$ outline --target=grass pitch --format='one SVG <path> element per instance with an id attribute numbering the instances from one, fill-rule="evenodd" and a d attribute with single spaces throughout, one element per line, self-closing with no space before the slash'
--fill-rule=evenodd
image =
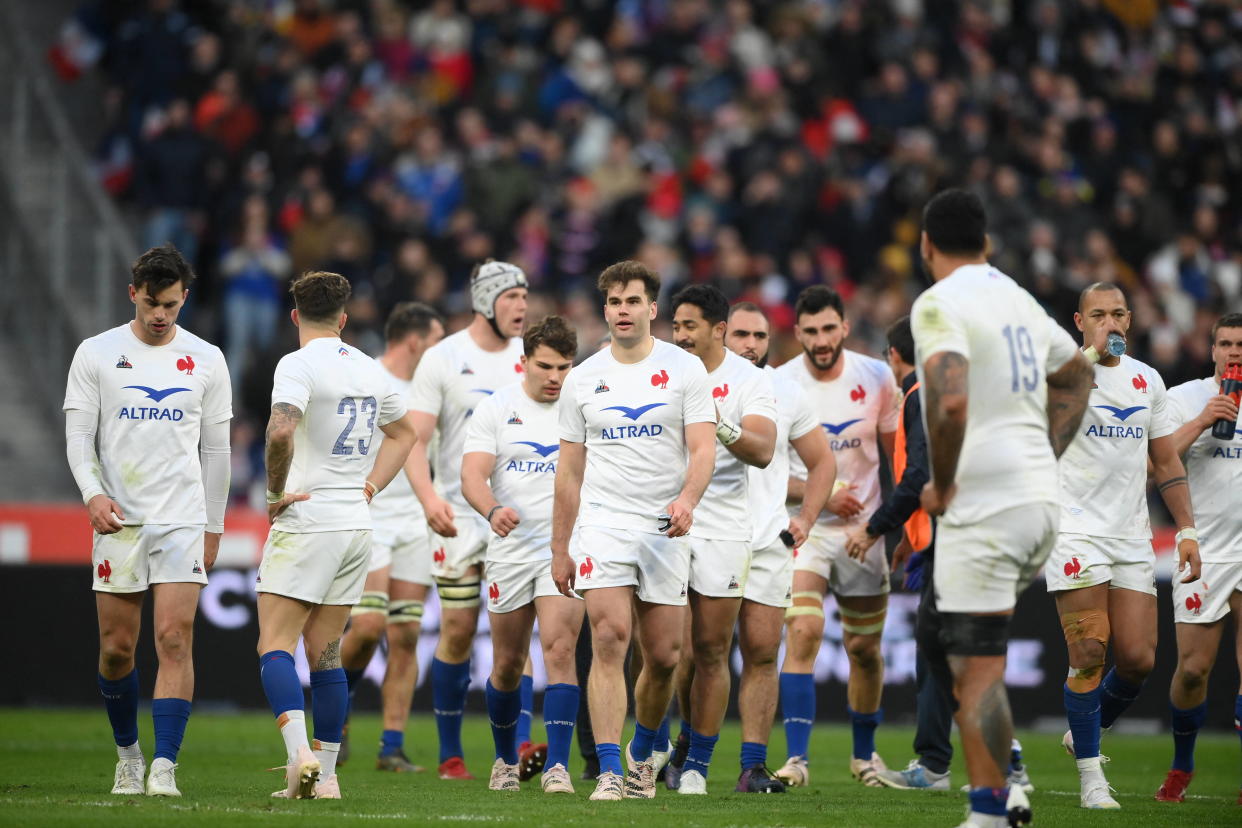
<path id="1" fill-rule="evenodd" d="M 727 723 L 717 751 L 707 797 L 682 797 L 661 788 L 655 801 L 589 802 L 593 783 L 576 781 L 582 767 L 575 750 L 570 766 L 578 792 L 573 796 L 544 796 L 534 779 L 518 794 L 491 793 L 485 787 L 492 756 L 486 718 L 475 715 L 466 719 L 465 738 L 468 764 L 478 782 L 442 782 L 435 778 L 435 731 L 430 716 L 415 716 L 408 731 L 407 754 L 430 771 L 416 775 L 385 774 L 373 770 L 373 746 L 377 744 L 381 724 L 375 715 L 358 715 L 351 724 L 354 755 L 341 772 L 342 801 L 275 801 L 268 795 L 283 784 L 283 776 L 263 770 L 284 760 L 282 744 L 269 714 L 197 712 L 191 719 L 177 775 L 182 799 L 110 796 L 115 755 L 103 709 L 78 711 L 0 709 L 0 825 L 41 826 L 92 825 L 121 826 L 290 825 L 307 821 L 331 825 L 376 823 L 538 825 L 577 826 L 664 824 L 680 828 L 755 825 L 810 826 L 955 826 L 963 819 L 965 794 L 866 789 L 848 776 L 849 729 L 840 725 L 819 726 L 812 742 L 812 785 L 780 796 L 734 794 L 739 736 L 736 723 Z M 1239 783 L 1239 739 L 1231 733 L 1204 733 L 1198 741 L 1196 777 L 1185 805 L 1165 805 L 1152 800 L 1172 754 L 1169 736 L 1108 735 L 1103 748 L 1114 760 L 1105 769 L 1123 807 L 1120 812 L 1089 812 L 1079 809 L 1074 763 L 1062 753 L 1057 735 L 1021 733 L 1036 793 L 1031 797 L 1037 826 L 1241 826 L 1242 806 L 1235 804 Z M 877 747 L 890 764 L 901 767 L 910 758 L 910 728 L 881 725 Z M 149 714 L 143 711 L 140 734 L 148 762 L 153 745 Z M 779 726 L 773 733 L 772 766 L 778 766 L 784 750 Z M 953 765 L 954 788 L 966 781 L 960 760 Z"/>

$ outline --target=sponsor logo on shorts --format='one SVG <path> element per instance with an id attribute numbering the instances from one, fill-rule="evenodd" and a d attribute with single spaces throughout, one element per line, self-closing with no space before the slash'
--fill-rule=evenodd
<path id="1" fill-rule="evenodd" d="M 433 560 L 438 566 L 444 563 L 446 557 L 445 548 L 441 546 L 433 552 Z"/>
<path id="2" fill-rule="evenodd" d="M 727 588 L 729 590 L 735 590 L 739 589 L 739 584 L 735 575 L 731 575 Z"/>
<path id="3" fill-rule="evenodd" d="M 192 574 L 202 574 L 203 571 L 197 559 L 195 559 L 193 563 L 192 570 Z"/>
<path id="4" fill-rule="evenodd" d="M 651 383 L 653 386 L 662 390 L 666 390 L 670 378 L 668 372 L 662 368 L 658 373 L 654 374 L 651 378 Z"/>
<path id="5" fill-rule="evenodd" d="M 489 587 L 488 592 L 490 600 L 494 604 L 498 603 L 500 596 L 500 590 L 498 585 L 496 582 L 492 582 Z"/>
<path id="6" fill-rule="evenodd" d="M 1200 596 L 1197 592 L 1186 598 L 1185 602 L 1187 610 L 1191 612 L 1196 616 L 1200 615 L 1200 611 L 1202 606 L 1202 601 Z"/>
<path id="7" fill-rule="evenodd" d="M 579 567 L 579 576 L 584 579 L 589 580 L 594 569 L 594 564 L 592 558 L 588 556 Z"/>
<path id="8" fill-rule="evenodd" d="M 177 360 L 176 365 L 178 371 L 183 371 L 188 375 L 192 375 L 195 364 L 191 355 L 187 355 Z"/>
<path id="9" fill-rule="evenodd" d="M 1076 580 L 1080 579 L 1080 574 L 1083 567 L 1076 556 L 1064 565 L 1064 572 L 1066 576 Z"/>
<path id="10" fill-rule="evenodd" d="M 132 364 L 130 363 L 125 355 L 120 355 L 118 359 L 115 367 L 119 369 L 132 369 Z"/>
<path id="11" fill-rule="evenodd" d="M 110 577 L 112 570 L 109 560 L 106 559 L 98 565 L 97 570 L 98 577 L 100 578 L 103 583 L 110 583 Z"/>
<path id="12" fill-rule="evenodd" d="M 683 582 L 680 589 L 680 597 L 686 597 L 687 593 L 687 583 Z"/>

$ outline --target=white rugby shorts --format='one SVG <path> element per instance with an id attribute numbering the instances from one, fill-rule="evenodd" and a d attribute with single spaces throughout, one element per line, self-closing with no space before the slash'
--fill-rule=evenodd
<path id="1" fill-rule="evenodd" d="M 594 588 L 634 586 L 639 600 L 650 603 L 680 606 L 685 606 L 690 569 L 690 547 L 688 537 L 670 538 L 664 534 L 589 526 L 579 526 L 572 537 L 569 552 L 575 563 L 575 591 L 581 592 Z"/>
<path id="2" fill-rule="evenodd" d="M 276 594 L 319 605 L 356 605 L 362 596 L 370 558 L 371 530 L 367 529 L 300 533 L 290 533 L 272 529 L 264 546 L 255 591 Z"/>
<path id="3" fill-rule="evenodd" d="M 377 525 L 373 530 L 369 571 L 374 571 L 389 565 L 389 578 L 427 586 L 431 586 L 432 540 L 430 530 L 424 522 L 412 523 L 395 530 Z"/>
<path id="4" fill-rule="evenodd" d="M 943 613 L 992 613 L 1012 610 L 1020 593 L 1028 586 L 1050 553 L 1056 540 L 1059 515 L 1058 506 L 1052 503 L 1033 503 L 993 514 L 982 521 L 968 525 L 938 524 L 934 560 L 934 584 L 938 609 Z"/>
<path id="5" fill-rule="evenodd" d="M 454 580 L 464 577 L 472 566 L 481 566 L 484 562 L 487 546 L 492 533 L 489 524 L 471 509 L 468 513 L 458 513 L 454 521 L 457 531 L 457 536 L 450 538 L 431 533 L 430 540 L 432 551 L 431 574 L 435 579 Z"/>
<path id="6" fill-rule="evenodd" d="M 827 528 L 817 525 L 802 545 L 794 550 L 794 571 L 809 571 L 827 579 L 831 593 L 841 597 L 862 597 L 888 594 L 890 590 L 888 565 L 883 539 L 879 537 L 867 551 L 861 561 L 850 557 L 844 548 L 848 530 L 844 528 Z"/>
<path id="7" fill-rule="evenodd" d="M 535 598 L 561 596 L 551 576 L 551 557 L 542 560 L 510 561 L 486 561 L 484 565 L 484 581 L 483 588 L 487 609 L 494 613 L 508 613 L 534 602 Z"/>
<path id="8" fill-rule="evenodd" d="M 777 537 L 770 544 L 752 550 L 749 573 L 744 588 L 743 597 L 747 600 L 773 607 L 787 608 L 792 606 L 792 584 L 794 568 L 793 551 Z"/>
<path id="9" fill-rule="evenodd" d="M 689 587 L 699 594 L 708 597 L 723 597 L 740 598 L 744 595 L 751 564 L 750 545 L 749 541 L 709 539 L 690 536 L 689 541 L 691 559 Z"/>
<path id="10" fill-rule="evenodd" d="M 1175 573 L 1173 579 L 1174 623 L 1190 623 L 1205 624 L 1217 621 L 1230 612 L 1230 600 L 1235 593 L 1242 592 L 1242 562 L 1228 562 L 1212 563 L 1204 562 L 1202 566 L 1200 579 L 1187 584 L 1179 583 L 1183 576 Z M 1235 624 L 1240 622 L 1235 617 Z"/>
<path id="11" fill-rule="evenodd" d="M 1155 595 L 1154 554 L 1151 540 L 1105 538 L 1075 533 L 1060 533 L 1044 567 L 1045 578 L 1049 592 L 1078 589 L 1108 583 L 1111 589 L 1126 589 Z"/>
<path id="12" fill-rule="evenodd" d="M 117 532 L 109 535 L 94 534 L 92 554 L 94 591 L 117 593 L 132 593 L 145 591 L 152 583 L 208 583 L 203 562 L 204 526 L 147 524 L 136 526 L 126 526 Z"/>

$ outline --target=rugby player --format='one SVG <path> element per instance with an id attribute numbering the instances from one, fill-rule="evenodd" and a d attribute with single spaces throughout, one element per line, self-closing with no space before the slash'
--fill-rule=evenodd
<path id="1" fill-rule="evenodd" d="M 805 353 L 777 369 L 777 373 L 799 384 L 807 395 L 835 455 L 837 471 L 834 491 L 805 543 L 798 547 L 794 565 L 793 606 L 787 611 L 788 627 L 785 657 L 780 677 L 780 696 L 786 731 L 788 759 L 776 775 L 789 785 L 805 785 L 809 782 L 808 746 L 815 715 L 814 663 L 823 640 L 825 595 L 830 589 L 836 597 L 850 669 L 848 683 L 849 713 L 853 731 L 853 750 L 849 765 L 851 776 L 868 786 L 880 787 L 878 773 L 887 768 L 875 750 L 874 733 L 882 717 L 883 662 L 880 646 L 889 590 L 888 567 L 883 543 L 872 543 L 860 560 L 846 554 L 845 543 L 849 530 L 859 525 L 880 506 L 880 449 L 892 458 L 901 395 L 886 363 L 843 347 L 850 330 L 841 298 L 833 289 L 818 284 L 803 290 L 795 305 L 796 335 Z M 795 461 L 790 496 L 800 500 L 805 472 Z"/>
<path id="2" fill-rule="evenodd" d="M 1079 434 L 1062 456 L 1058 468 L 1061 512 L 1057 541 L 1045 567 L 1047 587 L 1054 597 L 1068 649 L 1069 672 L 1062 692 L 1070 729 L 1062 740 L 1067 751 L 1076 758 L 1080 780 L 1080 805 L 1089 809 L 1119 809 L 1101 768 L 1100 737 L 1135 699 L 1154 664 L 1157 632 L 1154 556 L 1146 495 L 1149 457 L 1154 481 L 1179 529 L 1178 548 L 1180 563 L 1189 566 L 1188 581 L 1199 578 L 1198 544 L 1185 470 L 1171 438 L 1174 428 L 1168 420 L 1165 385 L 1155 369 L 1125 354 L 1113 356 L 1106 349 L 1110 333 L 1124 338 L 1130 326 L 1130 313 L 1124 294 L 1115 284 L 1094 282 L 1082 291 L 1074 318 L 1088 359 L 1094 363 L 1094 382 Z M 1114 667 L 1104 675 L 1106 654 L 1111 642 Z"/>
<path id="3" fill-rule="evenodd" d="M 502 792 L 519 790 L 517 725 L 522 712 L 520 690 L 534 622 L 538 619 L 548 683 L 544 698 L 544 718 L 548 735 L 547 762 L 541 785 L 546 793 L 574 793 L 566 767 L 580 698 L 574 654 L 585 607 L 580 599 L 562 596 L 553 581 L 549 565 L 554 481 L 560 444 L 557 406 L 564 380 L 577 352 L 577 335 L 560 316 L 549 316 L 525 332 L 522 381 L 499 390 L 477 406 L 467 431 L 461 473 L 463 496 L 492 528 L 484 566 L 494 664 L 485 691 L 496 751 L 489 787 Z"/>
<path id="4" fill-rule="evenodd" d="M 730 683 L 728 658 L 750 568 L 754 525 L 748 505 L 748 467 L 763 469 L 772 461 L 777 433 L 776 407 L 769 375 L 723 346 L 730 305 L 722 292 L 713 285 L 692 285 L 672 297 L 674 344 L 703 360 L 717 413 L 715 464 L 712 478 L 696 510 L 697 519 L 690 531 L 689 617 L 678 671 L 677 691 L 688 751 L 678 770 L 676 788 L 682 795 L 705 795 L 710 762 L 728 704 Z"/>
<path id="5" fill-rule="evenodd" d="M 784 792 L 785 785 L 767 767 L 767 745 L 777 704 L 778 686 L 777 661 L 786 609 L 792 605 L 793 549 L 804 542 L 828 498 L 837 470 L 826 434 L 818 422 L 801 387 L 766 365 L 770 343 L 768 320 L 757 305 L 741 301 L 730 308 L 725 343 L 730 350 L 763 369 L 772 382 L 777 405 L 777 431 L 773 458 L 766 468 L 748 467 L 748 507 L 753 520 L 752 553 L 738 621 L 742 668 L 737 699 L 741 721 L 741 773 L 734 791 L 759 793 Z M 800 512 L 790 517 L 786 507 L 791 446 L 807 471 Z"/>
<path id="6" fill-rule="evenodd" d="M 985 828 L 1029 823 L 1030 804 L 1021 786 L 1005 787 L 1013 736 L 1004 676 L 1010 621 L 1017 598 L 1050 553 L 1057 531 L 1056 461 L 1078 432 L 1091 384 L 1091 366 L 1069 335 L 1045 314 L 1033 297 L 987 263 L 986 216 L 979 196 L 960 190 L 947 190 L 926 205 L 919 252 L 935 283 L 916 300 L 911 316 L 919 381 L 923 395 L 931 475 L 920 502 L 932 517 L 939 517 L 933 571 L 937 611 L 920 617 L 935 629 L 919 631 L 920 640 L 940 646 L 925 653 L 939 681 L 957 700 L 956 714 L 970 783 L 970 812 L 964 825 Z"/>
<path id="7" fill-rule="evenodd" d="M 1165 802 L 1182 802 L 1193 775 L 1195 739 L 1205 720 L 1207 684 L 1225 627 L 1225 615 L 1234 615 L 1236 656 L 1242 665 L 1242 517 L 1237 501 L 1242 475 L 1242 452 L 1237 439 L 1224 441 L 1213 436 L 1210 428 L 1219 419 L 1238 421 L 1238 407 L 1234 399 L 1220 393 L 1222 376 L 1230 365 L 1242 365 L 1242 313 L 1228 313 L 1217 320 L 1211 330 L 1214 376 L 1178 385 L 1168 391 L 1169 418 L 1175 430 L 1171 436 L 1175 451 L 1184 458 L 1197 527 L 1201 533 L 1202 578 L 1196 583 L 1174 578 L 1173 597 L 1178 660 L 1170 691 L 1170 706 L 1174 752 L 1173 763 L 1155 798 Z M 1235 722 L 1242 736 L 1242 687 L 1233 707 Z M 1242 805 L 1242 790 L 1237 801 Z"/>
<path id="8" fill-rule="evenodd" d="M 420 440 L 411 457 L 412 483 L 431 529 L 442 538 L 432 552 L 432 574 L 438 590 L 441 612 L 439 639 L 431 667 L 433 705 L 439 740 L 439 776 L 443 779 L 473 779 L 464 762 L 461 740 L 462 717 L 470 679 L 471 653 L 478 622 L 481 568 L 491 529 L 469 506 L 460 491 L 461 455 L 469 419 L 476 406 L 498 389 L 521 379 L 522 333 L 526 316 L 527 277 L 516 265 L 490 260 L 476 266 L 469 281 L 474 318 L 466 328 L 445 338 L 426 352 L 411 387 L 410 407 Z M 439 429 L 434 487 L 425 449 Z"/>
<path id="9" fill-rule="evenodd" d="M 380 770 L 409 773 L 420 769 L 404 754 L 404 736 L 418 671 L 416 653 L 425 599 L 430 584 L 431 546 L 425 516 L 406 475 L 400 475 L 371 502 L 372 532 L 371 557 L 362 599 L 351 611 L 350 624 L 341 644 L 341 658 L 352 700 L 354 692 L 382 637 L 387 640 L 387 659 L 381 689 L 383 729 L 375 767 Z M 435 310 L 420 302 L 402 302 L 393 308 L 385 324 L 386 351 L 378 360 L 396 391 L 407 400 L 412 379 L 424 352 L 444 337 L 444 324 Z M 345 731 L 337 765 L 345 764 L 348 748 L 348 725 Z M 374 436 L 377 446 L 384 436 L 382 431 Z"/>
<path id="10" fill-rule="evenodd" d="M 118 751 L 112 794 L 180 796 L 174 773 L 193 698 L 192 632 L 199 593 L 218 554 L 229 485 L 229 422 L 232 416 L 230 376 L 220 349 L 176 324 L 195 274 L 173 245 L 149 248 L 133 265 L 129 295 L 136 308 L 134 320 L 81 342 L 69 370 L 64 404 L 68 461 L 94 529 L 92 557 L 100 642 L 97 679 Z M 159 664 L 151 709 L 156 749 L 144 789 L 145 761 L 138 739 L 139 682 L 134 660 L 146 590 L 153 592 L 155 645 Z"/>
<path id="11" fill-rule="evenodd" d="M 286 787 L 272 795 L 290 798 L 341 798 L 335 766 L 348 709 L 347 680 L 340 662 L 340 641 L 352 608 L 362 597 L 370 557 L 371 519 L 367 504 L 402 468 L 417 437 L 403 401 L 384 369 L 374 360 L 339 338 L 347 319 L 344 309 L 352 289 L 340 274 L 312 271 L 299 276 L 291 285 L 295 307 L 291 317 L 298 330 L 300 349 L 282 357 L 275 370 L 271 412 L 266 431 L 267 502 L 272 526 L 263 550 L 257 585 L 261 681 L 287 749 Z M 308 744 L 302 688 L 292 654 L 302 637 L 310 672 L 314 748 Z M 372 457 L 376 426 L 387 436 Z"/>
<path id="12" fill-rule="evenodd" d="M 589 677 L 589 703 L 600 771 L 593 800 L 655 797 L 652 745 L 669 703 L 682 642 L 690 553 L 687 535 L 693 523 L 693 514 L 710 480 L 715 458 L 716 417 L 702 361 L 650 335 L 661 280 L 653 271 L 638 262 L 626 261 L 605 268 L 598 280 L 612 343 L 577 366 L 567 378 L 560 403 L 560 449 L 553 510 L 552 574 L 562 595 L 576 588 L 584 594 L 592 632 L 593 661 Z M 634 609 L 643 667 L 635 686 L 636 734 L 627 751 L 632 764 L 627 779 L 622 777 L 620 740 L 627 702 L 623 667 L 631 636 Z"/>

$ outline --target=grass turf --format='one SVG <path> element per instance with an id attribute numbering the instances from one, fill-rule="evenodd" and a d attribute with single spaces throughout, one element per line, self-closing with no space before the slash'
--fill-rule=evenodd
<path id="1" fill-rule="evenodd" d="M 0 709 L 0 826 L 115 825 L 280 825 L 308 819 L 333 825 L 395 820 L 419 824 L 471 823 L 582 826 L 640 824 L 654 819 L 680 828 L 746 825 L 823 826 L 954 826 L 963 818 L 966 797 L 958 792 L 923 792 L 865 788 L 848 778 L 849 728 L 837 724 L 817 727 L 812 743 L 812 785 L 781 796 L 734 795 L 739 737 L 736 723 L 728 722 L 717 751 L 707 797 L 681 797 L 662 788 L 654 801 L 589 802 L 593 783 L 577 781 L 582 762 L 574 752 L 570 767 L 578 792 L 573 796 L 543 796 L 535 779 L 516 794 L 491 793 L 485 788 L 492 755 L 486 718 L 467 717 L 465 739 L 468 766 L 481 779 L 473 782 L 440 782 L 435 776 L 435 729 L 429 716 L 417 716 L 410 722 L 407 754 L 430 770 L 418 775 L 385 774 L 373 770 L 373 750 L 381 729 L 376 715 L 358 715 L 351 725 L 354 755 L 341 772 L 342 801 L 273 801 L 268 794 L 283 784 L 283 776 L 263 770 L 283 760 L 283 747 L 270 716 L 258 713 L 197 713 L 191 719 L 177 775 L 182 799 L 110 796 L 115 755 L 103 710 L 67 711 Z M 1032 797 L 1036 824 L 1043 826 L 1162 825 L 1242 826 L 1242 806 L 1236 805 L 1239 779 L 1239 742 L 1233 734 L 1205 733 L 1198 738 L 1198 772 L 1185 805 L 1157 804 L 1151 797 L 1162 779 L 1172 750 L 1169 736 L 1108 735 L 1104 748 L 1115 760 L 1104 767 L 1123 807 L 1120 812 L 1089 812 L 1078 809 L 1076 770 L 1053 734 L 1020 733 L 1036 792 Z M 896 767 L 910 757 L 911 728 L 882 725 L 877 736 L 878 750 Z M 153 743 L 149 714 L 143 714 L 139 733 L 149 762 Z M 772 766 L 779 766 L 784 742 L 778 726 L 773 735 Z M 954 788 L 966 781 L 959 759 L 953 766 Z"/>

